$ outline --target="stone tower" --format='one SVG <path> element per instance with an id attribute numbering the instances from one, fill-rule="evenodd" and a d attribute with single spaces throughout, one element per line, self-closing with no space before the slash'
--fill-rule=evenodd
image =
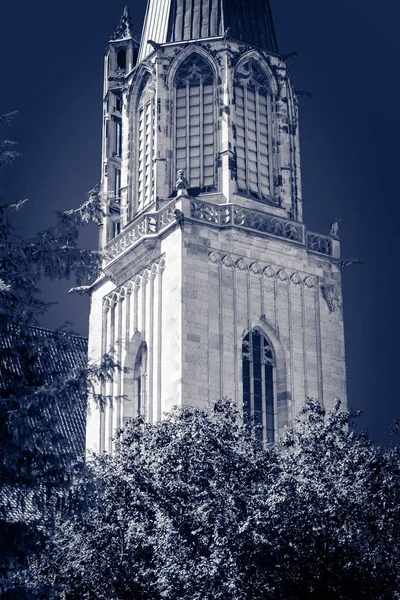
<path id="1" fill-rule="evenodd" d="M 96 361 L 112 349 L 126 371 L 98 390 L 113 400 L 102 410 L 92 407 L 88 422 L 87 447 L 111 451 L 113 430 L 139 413 L 154 422 L 175 405 L 188 404 L 202 406 L 225 395 L 235 400 L 247 418 L 255 418 L 263 427 L 264 440 L 272 441 L 304 404 L 306 397 L 315 397 L 329 409 L 338 395 L 346 404 L 345 359 L 337 223 L 328 236 L 308 231 L 303 223 L 300 172 L 297 99 L 284 56 L 279 54 L 268 0 L 247 0 L 246 11 L 238 0 L 149 0 L 140 44 L 134 39 L 127 9 L 109 44 L 105 59 L 102 188 L 107 198 L 99 243 L 105 254 L 103 275 L 93 287 L 90 318 L 89 357 Z"/>

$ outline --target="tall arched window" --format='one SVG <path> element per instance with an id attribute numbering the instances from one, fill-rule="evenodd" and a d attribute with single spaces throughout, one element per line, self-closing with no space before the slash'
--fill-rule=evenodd
<path id="1" fill-rule="evenodd" d="M 137 413 L 137 416 L 141 416 L 146 417 L 147 413 L 147 346 L 145 342 L 142 342 L 137 353 L 134 370 L 134 389 L 135 405 Z"/>
<path id="2" fill-rule="evenodd" d="M 273 350 L 268 340 L 258 329 L 254 329 L 243 338 L 242 351 L 243 400 L 244 416 L 246 420 L 255 422 L 255 424 L 262 426 L 262 439 L 268 443 L 274 441 L 275 434 L 274 417 L 274 375 L 275 359 Z"/>
<path id="3" fill-rule="evenodd" d="M 127 69 L 126 68 L 126 49 L 122 48 L 117 51 L 117 68 L 123 70 Z"/>
<path id="4" fill-rule="evenodd" d="M 271 111 L 271 94 L 268 83 L 268 77 L 254 59 L 250 58 L 237 68 L 235 79 L 236 117 L 237 152 L 237 180 L 238 188 L 261 198 L 269 197 L 272 195 L 270 158 L 272 145 L 270 139 L 268 117 Z"/>
<path id="5" fill-rule="evenodd" d="M 155 122 L 154 87 L 149 74 L 143 78 L 138 98 L 136 126 L 137 128 L 137 150 L 136 154 L 137 158 L 137 210 L 141 210 L 145 206 L 153 200 L 154 180 L 154 171 L 153 164 L 154 156 Z"/>
<path id="6" fill-rule="evenodd" d="M 215 189 L 215 104 L 214 78 L 212 68 L 206 60 L 197 54 L 193 53 L 180 65 L 175 78 L 175 159 L 176 172 L 182 168 L 186 173 L 190 188 L 199 188 L 205 191 L 211 191 Z"/>

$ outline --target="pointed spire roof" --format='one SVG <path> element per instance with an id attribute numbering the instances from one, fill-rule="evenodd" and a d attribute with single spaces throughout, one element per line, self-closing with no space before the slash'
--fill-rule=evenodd
<path id="1" fill-rule="evenodd" d="M 146 44 L 149 39 L 157 43 L 176 42 L 224 35 L 227 30 L 230 37 L 278 54 L 278 48 L 269 0 L 148 0 L 142 38 L 142 47 L 139 54 L 139 61 L 151 52 L 151 48 Z"/>
<path id="2" fill-rule="evenodd" d="M 129 7 L 125 6 L 123 13 L 118 26 L 113 35 L 111 36 L 110 41 L 114 41 L 127 39 L 134 38 L 133 27 L 128 8 Z"/>

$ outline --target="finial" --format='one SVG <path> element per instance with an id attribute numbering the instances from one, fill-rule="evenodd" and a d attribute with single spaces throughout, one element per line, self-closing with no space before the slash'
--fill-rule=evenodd
<path id="1" fill-rule="evenodd" d="M 130 16 L 128 7 L 126 5 L 122 15 L 118 26 L 114 33 L 109 40 L 119 40 L 132 38 L 134 37 L 133 32 L 133 28 Z"/>

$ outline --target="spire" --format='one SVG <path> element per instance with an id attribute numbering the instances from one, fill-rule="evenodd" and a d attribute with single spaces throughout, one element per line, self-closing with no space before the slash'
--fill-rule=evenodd
<path id="1" fill-rule="evenodd" d="M 129 13 L 128 7 L 125 7 L 118 26 L 113 35 L 111 36 L 110 41 L 114 41 L 132 38 L 134 37 L 133 32 L 133 28 L 131 20 Z"/>
<path id="2" fill-rule="evenodd" d="M 274 53 L 278 53 L 278 47 L 269 0 L 208 0 L 148 0 L 142 40 L 143 47 L 140 52 L 140 61 L 151 51 L 147 44 L 148 39 L 158 43 L 177 42 L 202 38 L 221 36 L 228 32 L 229 36 L 235 39 L 267 50 Z"/>

